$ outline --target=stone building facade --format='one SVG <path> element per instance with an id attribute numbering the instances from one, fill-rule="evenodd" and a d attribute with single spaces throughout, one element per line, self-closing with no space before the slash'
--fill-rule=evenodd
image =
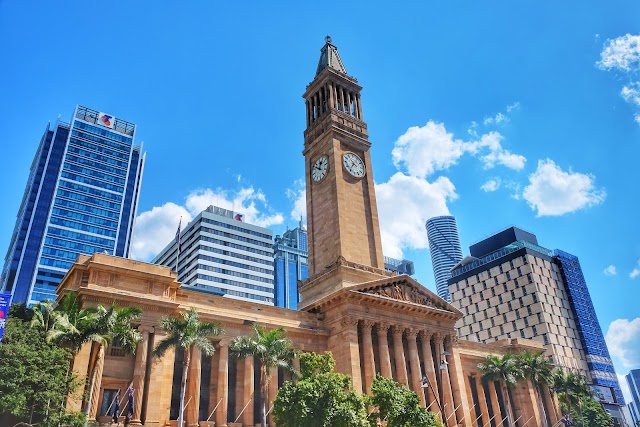
<path id="1" fill-rule="evenodd" d="M 256 361 L 249 359 L 235 360 L 229 353 L 229 341 L 237 336 L 251 334 L 254 323 L 270 328 L 283 327 L 298 351 L 333 352 L 337 371 L 350 375 L 356 392 L 368 393 L 376 373 L 393 378 L 417 393 L 423 406 L 441 415 L 447 426 L 502 426 L 506 413 L 499 386 L 481 383 L 477 366 L 486 355 L 523 351 L 544 351 L 542 344 L 517 338 L 484 344 L 458 340 L 454 325 L 464 314 L 408 276 L 384 270 L 368 138 L 362 114 L 360 87 L 346 72 L 336 48 L 328 37 L 323 47 L 316 77 L 304 93 L 307 119 L 304 154 L 307 174 L 307 202 L 309 242 L 309 278 L 298 284 L 301 298 L 298 311 L 229 299 L 183 287 L 170 268 L 106 255 L 80 256 L 58 288 L 59 295 L 75 290 L 84 306 L 111 304 L 140 307 L 144 313 L 139 326 L 143 338 L 134 357 L 124 355 L 116 348 L 108 348 L 104 357 L 96 357 L 96 348 L 86 344 L 75 358 L 74 372 L 84 378 L 95 363 L 99 378 L 93 385 L 91 418 L 106 422 L 109 418 L 101 418 L 100 408 L 108 407 L 107 397 L 133 383 L 135 398 L 133 425 L 158 426 L 175 425 L 177 402 L 174 397 L 180 386 L 181 355 L 170 350 L 160 359 L 151 358 L 151 349 L 166 336 L 158 323 L 163 316 L 172 316 L 194 307 L 204 321 L 215 322 L 224 327 L 224 334 L 215 340 L 216 353 L 206 358 L 193 351 L 187 388 L 186 425 L 254 426 L 258 421 L 259 392 Z M 512 392 L 518 425 L 543 425 L 543 415 L 532 384 L 523 381 Z M 551 394 L 543 389 L 545 414 L 551 426 L 559 420 Z M 274 374 L 266 397 L 271 408 L 279 385 L 288 377 Z M 86 401 L 70 399 L 69 406 L 77 410 L 87 406 Z M 423 376 L 431 386 L 423 389 Z"/>

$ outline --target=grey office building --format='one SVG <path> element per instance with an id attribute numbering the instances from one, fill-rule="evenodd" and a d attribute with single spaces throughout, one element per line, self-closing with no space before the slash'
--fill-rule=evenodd
<path id="1" fill-rule="evenodd" d="M 185 227 L 180 234 L 180 250 L 177 240 L 172 241 L 156 256 L 152 263 L 171 267 L 178 271 L 178 278 L 183 287 L 220 296 L 270 305 L 274 305 L 274 280 L 272 234 L 271 230 L 244 222 L 243 214 L 210 205 Z"/>

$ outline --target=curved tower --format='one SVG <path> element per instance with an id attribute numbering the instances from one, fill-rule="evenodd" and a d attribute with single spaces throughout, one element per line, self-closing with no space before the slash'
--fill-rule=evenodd
<path id="1" fill-rule="evenodd" d="M 462 260 L 462 251 L 455 217 L 451 216 L 439 216 L 428 219 L 426 225 L 436 285 L 437 293 L 439 296 L 449 302 L 451 301 L 447 283 L 451 270 L 456 264 Z"/>

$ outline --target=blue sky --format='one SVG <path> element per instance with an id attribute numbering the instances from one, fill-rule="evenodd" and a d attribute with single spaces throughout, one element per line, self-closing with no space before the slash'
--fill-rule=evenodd
<path id="1" fill-rule="evenodd" d="M 414 260 L 419 281 L 433 289 L 433 279 L 423 222 L 430 216 L 449 212 L 457 217 L 463 247 L 513 224 L 535 233 L 541 245 L 578 254 L 619 374 L 640 366 L 640 254 L 638 164 L 640 153 L 640 3 L 635 1 L 597 2 L 421 2 L 375 6 L 368 2 L 321 3 L 294 2 L 277 6 L 275 2 L 172 2 L 56 3 L 0 0 L 0 80 L 0 142 L 4 151 L 0 170 L 5 210 L 0 217 L 0 248 L 8 245 L 32 158 L 48 121 L 68 120 L 76 103 L 110 113 L 138 124 L 137 142 L 143 142 L 147 155 L 134 249 L 138 258 L 148 260 L 171 239 L 181 214 L 187 219 L 211 202 L 246 213 L 248 220 L 280 231 L 296 226 L 302 207 L 304 105 L 301 96 L 314 74 L 325 34 L 331 35 L 348 71 L 361 83 L 364 120 L 368 122 L 385 253 Z"/>

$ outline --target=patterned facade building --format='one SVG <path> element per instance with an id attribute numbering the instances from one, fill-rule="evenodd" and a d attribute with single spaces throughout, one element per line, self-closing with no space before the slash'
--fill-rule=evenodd
<path id="1" fill-rule="evenodd" d="M 634 369 L 629 372 L 625 377 L 629 387 L 632 396 L 632 400 L 628 404 L 629 411 L 633 422 L 632 425 L 634 426 L 640 424 L 640 369 Z"/>
<path id="2" fill-rule="evenodd" d="M 30 304 L 47 299 L 55 300 L 57 286 L 78 255 L 82 253 L 105 252 L 125 257 L 129 256 L 140 189 L 144 160 L 142 149 L 134 144 L 136 128 L 134 124 L 108 114 L 77 105 L 70 123 L 59 122 L 54 126 L 47 126 L 35 155 L 0 279 L 0 290 L 12 293 L 12 301 Z"/>
<path id="3" fill-rule="evenodd" d="M 254 323 L 270 328 L 285 328 L 297 351 L 333 352 L 337 371 L 349 375 L 356 393 L 369 393 L 376 374 L 392 378 L 417 393 L 421 406 L 438 414 L 447 426 L 503 425 L 507 414 L 500 386 L 480 381 L 478 365 L 486 355 L 523 351 L 545 351 L 541 343 L 515 338 L 484 344 L 457 339 L 454 325 L 464 314 L 407 275 L 399 275 L 384 268 L 366 123 L 363 119 L 360 89 L 355 78 L 348 75 L 336 48 L 327 37 L 315 77 L 305 92 L 306 118 L 304 153 L 307 179 L 308 250 L 309 277 L 299 284 L 299 311 L 212 295 L 181 284 L 172 268 L 100 254 L 79 257 L 59 288 L 61 295 L 75 290 L 84 306 L 109 303 L 143 308 L 144 314 L 139 327 L 143 338 L 134 357 L 109 349 L 104 358 L 96 357 L 97 351 L 88 344 L 79 351 L 73 363 L 74 374 L 86 379 L 89 366 L 95 363 L 98 373 L 92 392 L 83 394 L 85 401 L 71 399 L 67 405 L 73 409 L 87 408 L 86 396 L 92 396 L 90 417 L 107 424 L 111 417 L 98 411 L 108 406 L 109 396 L 133 383 L 135 398 L 132 425 L 159 426 L 174 425 L 178 402 L 174 397 L 181 384 L 182 353 L 170 350 L 160 359 L 152 360 L 149 350 L 167 335 L 158 324 L 162 316 L 175 316 L 192 307 L 197 310 L 202 320 L 216 322 L 224 328 L 222 336 L 213 339 L 217 352 L 208 358 L 193 350 L 186 387 L 186 425 L 215 421 L 215 427 L 253 427 L 258 421 L 257 403 L 261 398 L 257 363 L 252 357 L 241 359 L 230 356 L 229 343 L 235 337 L 252 333 Z M 558 420 L 556 400 L 546 387 L 541 388 L 542 403 L 530 382 L 521 382 L 511 391 L 516 417 L 529 425 L 554 425 Z M 275 371 L 265 397 L 270 409 L 283 378 Z"/>
<path id="4" fill-rule="evenodd" d="M 557 367 L 583 372 L 593 385 L 612 388 L 615 392 L 614 401 L 608 403 L 625 404 L 602 332 L 577 257 L 560 250 L 550 250 L 539 245 L 535 235 L 515 227 L 511 227 L 470 247 L 471 256 L 460 262 L 452 272 L 449 284 L 453 305 L 462 310 L 464 315 L 457 325 L 460 338 L 482 342 L 490 342 L 510 338 L 520 338 L 536 340 L 545 345 Z"/>

